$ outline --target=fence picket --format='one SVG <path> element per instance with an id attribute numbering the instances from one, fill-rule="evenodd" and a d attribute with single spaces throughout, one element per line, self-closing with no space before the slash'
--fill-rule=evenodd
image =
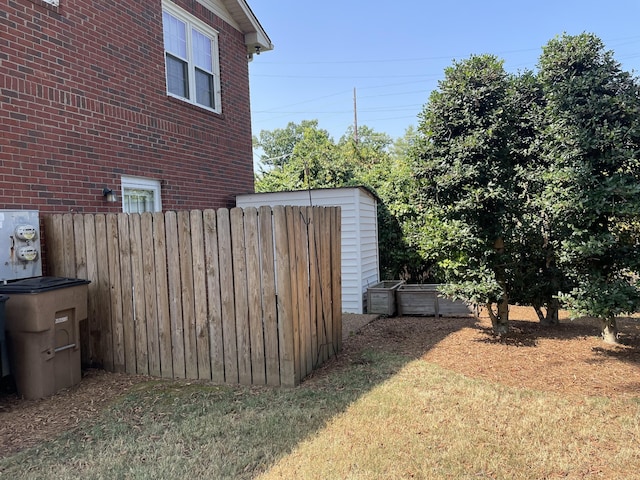
<path id="1" fill-rule="evenodd" d="M 131 259 L 131 270 L 133 305 L 133 316 L 135 339 L 136 373 L 147 375 L 149 374 L 149 357 L 147 323 L 146 319 L 147 315 L 145 297 L 145 288 L 143 262 L 142 242 L 141 219 L 139 214 L 129 214 L 130 253 Z"/>
<path id="2" fill-rule="evenodd" d="M 74 251 L 75 255 L 74 262 L 74 274 L 69 276 L 88 279 L 87 270 L 87 263 L 86 242 L 84 228 L 84 220 L 83 215 L 79 214 L 72 215 Z M 88 321 L 81 321 L 79 325 L 80 343 L 86 345 L 91 345 L 91 341 L 90 330 Z M 91 352 L 90 348 L 86 348 L 80 350 L 81 358 L 82 364 L 90 364 L 91 360 Z"/>
<path id="3" fill-rule="evenodd" d="M 158 334 L 161 376 L 165 378 L 174 378 L 172 345 L 171 322 L 170 308 L 169 304 L 167 272 L 168 271 L 167 258 L 166 229 L 165 215 L 161 212 L 157 212 L 153 214 L 153 246 L 155 262 L 155 271 L 156 297 L 158 317 L 157 321 L 158 327 Z"/>
<path id="4" fill-rule="evenodd" d="M 334 328 L 331 304 L 332 299 L 331 276 L 332 269 L 331 264 L 331 228 L 322 228 L 320 234 L 320 256 L 321 260 L 320 269 L 320 286 L 322 306 L 321 325 L 321 335 L 323 347 L 323 351 L 322 362 L 337 354 L 336 349 L 337 347 L 334 342 L 333 329 Z M 330 211 L 326 208 L 322 208 L 322 221 L 318 224 L 327 225 L 331 220 Z"/>
<path id="5" fill-rule="evenodd" d="M 193 298 L 195 309 L 195 326 L 198 374 L 198 379 L 212 379 L 211 373 L 210 336 L 208 327 L 207 310 L 207 299 L 205 265 L 205 253 L 203 223 L 203 215 L 202 211 L 196 210 L 190 211 L 191 237 L 191 244 L 193 268 Z"/>
<path id="6" fill-rule="evenodd" d="M 233 254 L 231 240 L 231 223 L 228 209 L 221 209 L 217 211 L 220 273 L 220 291 L 222 318 L 222 324 L 224 348 L 225 383 L 238 383 L 239 379 L 238 364 L 238 347 L 236 341 L 236 328 L 234 294 L 234 277 L 232 258 Z"/>
<path id="7" fill-rule="evenodd" d="M 308 354 L 308 360 L 311 370 L 315 369 L 319 358 L 319 349 L 321 346 L 318 341 L 318 319 L 320 318 L 318 310 L 320 304 L 319 300 L 320 296 L 318 291 L 319 289 L 318 269 L 317 264 L 318 258 L 316 250 L 316 235 L 315 226 L 316 222 L 315 213 L 316 210 L 311 207 L 306 207 L 306 221 L 307 225 L 306 230 L 308 257 L 309 291 L 309 326 L 310 344 Z"/>
<path id="8" fill-rule="evenodd" d="M 230 209 L 233 267 L 236 328 L 236 334 L 238 354 L 238 365 L 239 383 L 247 385 L 251 384 L 251 353 L 249 323 L 247 280 L 247 268 L 243 211 L 239 208 Z"/>
<path id="9" fill-rule="evenodd" d="M 206 272 L 206 281 L 207 295 L 209 300 L 208 307 L 207 320 L 209 327 L 209 335 L 211 371 L 211 377 L 213 381 L 221 383 L 225 381 L 224 351 L 222 317 L 219 256 L 218 255 L 218 241 L 217 216 L 214 210 L 208 209 L 203 212 Z"/>
<path id="10" fill-rule="evenodd" d="M 131 374 L 135 374 L 137 366 L 136 361 L 135 322 L 133 302 L 133 284 L 131 264 L 132 264 L 131 251 L 131 241 L 129 229 L 128 215 L 118 215 L 117 220 L 118 228 L 119 252 L 121 273 L 121 286 L 123 330 L 123 335 L 125 359 L 125 372 Z M 128 319 L 132 319 L 132 321 L 125 321 Z"/>
<path id="11" fill-rule="evenodd" d="M 96 301 L 98 318 L 96 323 L 100 328 L 100 353 L 103 355 L 98 359 L 98 363 L 102 363 L 103 367 L 109 371 L 115 371 L 114 360 L 114 350 L 112 316 L 112 311 L 113 307 L 110 298 L 110 284 L 109 269 L 110 263 L 108 251 L 107 234 L 107 227 L 106 216 L 102 214 L 95 215 L 97 270 L 97 296 Z"/>
<path id="12" fill-rule="evenodd" d="M 274 248 L 272 216 L 271 207 L 264 206 L 259 209 L 258 219 L 259 225 L 262 301 L 262 308 L 265 350 L 266 373 L 266 384 L 271 385 L 280 385 L 277 315 Z"/>
<path id="13" fill-rule="evenodd" d="M 61 275 L 65 277 L 76 277 L 75 264 L 75 249 L 73 217 L 73 214 L 64 214 L 62 219 L 63 225 L 63 237 L 64 241 L 63 246 L 63 255 L 64 255 L 62 264 L 63 268 Z"/>
<path id="14" fill-rule="evenodd" d="M 294 224 L 294 240 L 296 244 L 296 275 L 298 286 L 299 322 L 299 336 L 300 340 L 299 353 L 301 378 L 307 376 L 312 370 L 312 356 L 310 326 L 311 319 L 310 312 L 310 297 L 309 264 L 306 208 L 296 209 L 293 214 Z"/>
<path id="15" fill-rule="evenodd" d="M 114 371 L 119 372 L 125 372 L 125 356 L 124 335 L 123 312 L 123 300 L 121 284 L 121 271 L 119 247 L 118 216 L 114 214 L 108 214 L 106 218 L 107 230 L 106 234 L 109 265 L 108 273 L 111 309 L 112 338 L 114 355 L 113 362 Z"/>
<path id="16" fill-rule="evenodd" d="M 251 355 L 251 362 L 252 384 L 257 385 L 266 385 L 266 368 L 263 323 L 262 298 L 263 294 L 261 285 L 260 264 L 260 241 L 258 225 L 258 211 L 255 207 L 244 208 L 244 222 L 245 238 L 247 291 L 249 328 Z"/>
<path id="17" fill-rule="evenodd" d="M 153 229 L 153 218 L 151 213 L 145 211 L 140 217 L 142 261 L 144 290 L 145 317 L 147 337 L 146 341 L 148 356 L 149 375 L 160 377 L 162 374 L 160 356 L 159 333 L 159 316 L 156 295 L 157 289 L 155 263 Z"/>
<path id="18" fill-rule="evenodd" d="M 98 258 L 96 244 L 95 217 L 92 215 L 83 215 L 83 226 L 82 224 L 86 253 L 86 277 L 79 276 L 90 281 L 88 288 L 88 317 L 85 322 L 89 335 L 89 339 L 87 344 L 88 348 L 88 362 L 92 365 L 97 362 L 102 358 L 103 354 L 101 347 L 101 328 L 100 315 L 98 301 Z"/>
<path id="19" fill-rule="evenodd" d="M 43 219 L 44 229 L 44 234 L 46 235 L 47 261 L 48 259 L 47 268 L 49 275 L 56 276 L 60 276 L 61 274 L 64 255 L 63 247 L 64 243 L 64 234 L 62 226 L 62 215 L 56 215 L 54 216 L 48 216 Z"/>
<path id="20" fill-rule="evenodd" d="M 292 336 L 295 367 L 295 384 L 298 384 L 304 375 L 304 368 L 302 368 L 300 349 L 301 345 L 301 319 L 305 312 L 300 312 L 300 295 L 299 290 L 303 287 L 298 276 L 298 258 L 299 254 L 296 241 L 297 235 L 295 220 L 300 210 L 287 205 L 285 208 L 286 216 L 286 223 L 288 247 L 288 253 L 290 260 L 290 281 L 292 317 L 291 321 L 292 325 Z"/>
<path id="21" fill-rule="evenodd" d="M 198 379 L 198 358 L 196 334 L 194 295 L 194 282 L 192 248 L 191 238 L 190 217 L 189 212 L 185 211 L 177 211 L 178 227 L 179 257 L 182 303 L 182 317 L 184 332 L 184 336 L 185 374 L 187 378 Z"/>
<path id="22" fill-rule="evenodd" d="M 179 378 L 186 378 L 186 368 L 184 351 L 185 347 L 182 306 L 181 283 L 179 249 L 177 216 L 176 212 L 167 212 L 165 217 L 168 279 L 169 307 L 171 328 L 172 356 L 174 377 Z"/>
<path id="23" fill-rule="evenodd" d="M 297 341 L 295 337 L 297 330 L 294 326 L 296 313 L 294 309 L 295 295 L 291 280 L 291 258 L 290 243 L 288 237 L 288 207 L 276 206 L 273 208 L 274 224 L 276 273 L 277 277 L 276 283 L 280 368 L 280 384 L 284 386 L 296 386 L 299 381 L 299 373 L 296 355 L 296 345 Z"/>
<path id="24" fill-rule="evenodd" d="M 341 234 L 341 209 L 332 209 L 330 214 L 331 218 L 330 222 L 331 238 L 331 266 L 332 276 L 331 285 L 332 311 L 333 339 L 334 345 L 337 345 L 337 351 L 342 350 L 342 312 L 341 307 L 342 303 L 341 260 L 341 248 L 340 244 Z"/>

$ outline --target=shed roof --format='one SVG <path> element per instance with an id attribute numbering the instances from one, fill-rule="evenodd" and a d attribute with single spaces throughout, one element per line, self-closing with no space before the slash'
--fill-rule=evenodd
<path id="1" fill-rule="evenodd" d="M 358 186 L 328 187 L 318 188 L 311 189 L 311 191 L 326 191 L 337 190 L 358 189 L 362 191 L 368 195 L 379 203 L 381 202 L 380 198 L 376 194 L 376 193 L 367 186 L 360 185 Z M 306 189 L 299 190 L 289 190 L 274 192 L 253 192 L 246 194 L 235 195 L 238 197 L 245 195 L 269 195 L 287 193 L 300 192 L 304 192 L 309 191 Z"/>

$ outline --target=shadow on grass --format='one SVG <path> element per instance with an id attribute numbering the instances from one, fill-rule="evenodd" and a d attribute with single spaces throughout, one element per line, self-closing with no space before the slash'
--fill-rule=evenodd
<path id="1" fill-rule="evenodd" d="M 73 430 L 51 436 L 53 440 L 0 460 L 0 474 L 19 479 L 28 471 L 31 478 L 253 478 L 289 453 L 302 441 L 312 436 L 361 397 L 396 374 L 408 363 L 420 357 L 449 335 L 462 328 L 474 327 L 476 318 L 438 318 L 406 317 L 402 318 L 380 318 L 344 339 L 343 350 L 295 388 L 220 386 L 209 382 L 152 380 L 138 385 L 107 408 L 76 426 Z M 72 394 L 67 400 L 72 409 Z"/>
<path id="2" fill-rule="evenodd" d="M 51 441 L 40 443 L 37 447 L 0 460 L 0 477 L 15 478 L 64 478 L 188 478 L 245 479 L 254 478 L 291 452 L 302 442 L 311 438 L 363 396 L 395 375 L 410 362 L 422 357 L 449 336 L 463 329 L 472 329 L 482 333 L 484 342 L 500 342 L 533 349 L 542 338 L 571 340 L 580 337 L 598 337 L 600 327 L 594 319 L 562 320 L 558 326 L 546 327 L 536 322 L 513 319 L 511 334 L 499 341 L 477 318 L 394 317 L 378 319 L 345 338 L 342 352 L 313 373 L 296 388 L 221 386 L 208 382 L 152 380 L 139 384 L 108 407 L 65 433 L 53 432 Z M 625 362 L 639 363 L 637 319 L 621 319 L 621 328 L 630 344 L 623 349 L 595 348 L 596 357 L 614 356 Z M 68 408 L 73 410 L 73 395 L 67 396 Z"/>
<path id="3" fill-rule="evenodd" d="M 338 414 L 354 401 L 376 386 L 384 382 L 396 374 L 407 364 L 423 356 L 448 336 L 463 328 L 472 328 L 478 320 L 474 317 L 455 318 L 412 317 L 382 317 L 364 326 L 357 332 L 344 339 L 342 351 L 304 379 L 298 390 L 314 390 L 318 389 L 341 392 L 340 399 L 341 404 L 331 415 Z"/>

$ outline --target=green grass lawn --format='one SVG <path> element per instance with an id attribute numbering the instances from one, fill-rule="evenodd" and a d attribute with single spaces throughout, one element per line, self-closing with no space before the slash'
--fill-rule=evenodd
<path id="1" fill-rule="evenodd" d="M 91 422 L 39 446 L 0 460 L 0 478 L 57 479 L 169 479 L 306 478 L 327 479 L 480 478 L 503 479 L 599 478 L 640 478 L 640 402 L 637 398 L 563 397 L 548 393 L 517 389 L 464 377 L 427 362 L 379 350 L 365 350 L 353 356 L 345 367 L 329 369 L 292 389 L 277 389 L 219 386 L 194 382 L 153 381 L 141 384 Z"/>

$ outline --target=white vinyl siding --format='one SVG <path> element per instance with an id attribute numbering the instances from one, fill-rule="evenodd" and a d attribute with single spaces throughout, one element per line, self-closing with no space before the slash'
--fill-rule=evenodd
<path id="1" fill-rule="evenodd" d="M 364 188 L 356 187 L 347 187 L 343 188 L 311 190 L 311 202 L 313 206 L 341 206 L 341 229 L 342 233 L 341 244 L 342 312 L 364 314 L 364 299 L 368 287 L 379 282 L 378 230 L 377 225 L 377 202 L 374 196 Z M 240 195 L 236 197 L 236 205 L 240 208 L 278 205 L 309 206 L 310 202 L 309 191 L 295 191 L 291 192 L 277 192 Z"/>

